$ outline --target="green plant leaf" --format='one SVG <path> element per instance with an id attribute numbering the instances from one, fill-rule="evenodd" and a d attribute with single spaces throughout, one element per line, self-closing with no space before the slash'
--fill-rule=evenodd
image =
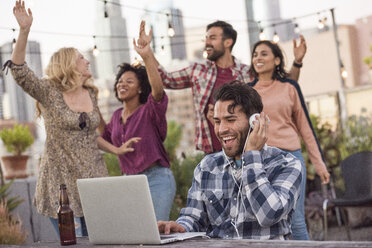
<path id="1" fill-rule="evenodd" d="M 8 152 L 12 153 L 16 155 L 21 155 L 27 148 L 33 144 L 34 140 L 33 136 L 32 136 L 28 126 L 23 125 L 15 124 L 13 128 L 5 128 L 0 131 L 0 137 L 2 140 Z"/>

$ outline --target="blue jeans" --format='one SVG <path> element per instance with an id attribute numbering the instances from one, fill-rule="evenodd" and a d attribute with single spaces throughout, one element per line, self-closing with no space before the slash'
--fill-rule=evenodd
<path id="1" fill-rule="evenodd" d="M 306 185 L 306 166 L 303 158 L 301 149 L 300 149 L 293 151 L 283 150 L 292 154 L 301 161 L 302 168 L 303 174 L 299 197 L 296 204 L 295 210 L 292 216 L 291 226 L 293 239 L 296 240 L 309 240 L 309 238 L 305 220 L 304 207 L 305 203 Z"/>
<path id="2" fill-rule="evenodd" d="M 168 168 L 163 167 L 159 166 L 153 166 L 140 173 L 146 175 L 148 180 L 151 195 L 157 221 L 163 220 L 164 221 L 168 221 L 174 198 L 176 190 L 176 184 L 173 175 L 172 171 Z"/>
<path id="3" fill-rule="evenodd" d="M 76 217 L 74 218 L 75 226 L 75 231 L 76 237 L 79 237 L 88 236 L 87 227 L 86 228 L 85 218 L 83 217 Z M 50 220 L 53 226 L 57 233 L 59 239 L 60 235 L 59 230 L 58 219 L 50 218 Z"/>

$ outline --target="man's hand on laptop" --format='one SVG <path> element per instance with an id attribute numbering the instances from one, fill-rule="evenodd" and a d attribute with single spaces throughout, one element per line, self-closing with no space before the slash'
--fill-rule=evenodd
<path id="1" fill-rule="evenodd" d="M 187 231 L 185 229 L 182 225 L 181 225 L 174 221 L 158 221 L 157 224 L 158 224 L 158 228 L 160 233 L 163 233 L 167 235 L 171 233 L 178 232 L 182 233 Z"/>

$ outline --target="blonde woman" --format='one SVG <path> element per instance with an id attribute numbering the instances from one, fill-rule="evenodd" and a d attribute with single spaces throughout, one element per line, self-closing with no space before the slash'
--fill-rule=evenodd
<path id="1" fill-rule="evenodd" d="M 10 61 L 4 65 L 9 67 L 16 82 L 29 94 L 37 100 L 40 112 L 44 119 L 47 136 L 36 188 L 34 203 L 39 213 L 49 216 L 58 234 L 58 224 L 57 217 L 59 190 L 60 184 L 66 184 L 70 204 L 75 216 L 77 236 L 86 236 L 87 232 L 76 183 L 76 179 L 83 178 L 100 177 L 108 175 L 107 169 L 98 148 L 116 154 L 121 155 L 133 151 L 130 144 L 139 140 L 135 137 L 119 147 L 115 147 L 104 140 L 95 133 L 100 121 L 100 114 L 97 102 L 97 89 L 92 83 L 89 62 L 74 48 L 62 48 L 52 55 L 46 70 L 47 78 L 39 80 L 25 62 L 25 53 L 28 36 L 33 19 L 31 10 L 26 11 L 23 1 L 18 0 L 15 5 L 13 11 L 20 28 L 18 39 Z"/>

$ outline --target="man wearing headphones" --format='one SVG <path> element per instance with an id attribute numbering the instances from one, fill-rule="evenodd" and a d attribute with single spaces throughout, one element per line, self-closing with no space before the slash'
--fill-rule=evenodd
<path id="1" fill-rule="evenodd" d="M 299 190 L 302 178 L 301 163 L 292 155 L 277 148 L 266 145 L 268 125 L 269 120 L 262 111 L 263 107 L 260 96 L 252 87 L 237 81 L 222 85 L 216 94 L 214 116 L 215 125 L 214 130 L 222 146 L 222 151 L 206 155 L 196 168 L 194 172 L 193 182 L 188 194 L 187 206 L 181 210 L 180 216 L 176 222 L 158 222 L 159 232 L 167 234 L 174 232 L 207 232 L 208 236 L 215 238 L 276 239 L 288 239 L 290 235 L 290 220 L 299 195 Z M 256 113 L 260 113 L 259 117 L 255 117 L 250 126 L 249 118 Z"/>

